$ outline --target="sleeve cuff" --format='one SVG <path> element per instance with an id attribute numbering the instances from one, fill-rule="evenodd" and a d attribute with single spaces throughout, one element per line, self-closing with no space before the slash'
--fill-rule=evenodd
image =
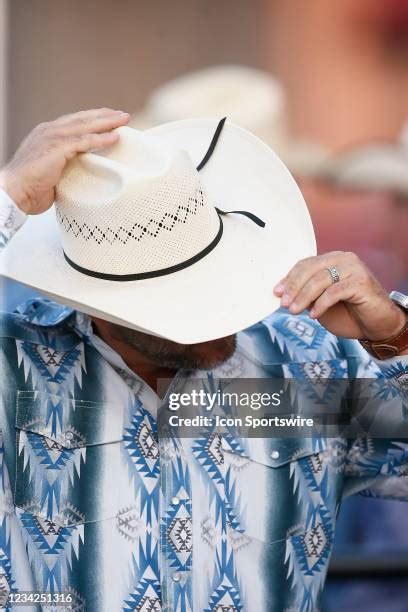
<path id="1" fill-rule="evenodd" d="M 0 189 L 0 232 L 10 235 L 10 236 L 21 227 L 28 217 L 23 211 L 21 211 L 7 193 L 2 189 Z"/>

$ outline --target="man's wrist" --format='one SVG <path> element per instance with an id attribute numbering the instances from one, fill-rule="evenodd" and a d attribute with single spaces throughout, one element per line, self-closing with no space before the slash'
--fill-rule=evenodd
<path id="1" fill-rule="evenodd" d="M 0 170 L 0 187 L 9 197 L 20 211 L 25 214 L 29 214 L 29 207 L 26 196 L 24 194 L 23 190 L 18 186 L 17 181 L 14 180 L 12 176 L 8 171 L 7 167 Z"/>
<path id="2" fill-rule="evenodd" d="M 394 307 L 394 310 L 396 314 L 396 322 L 391 332 L 386 339 L 388 338 L 392 338 L 398 335 L 402 331 L 404 327 L 407 323 L 408 318 L 408 314 L 403 310 L 392 302 Z"/>
<path id="3" fill-rule="evenodd" d="M 405 331 L 403 330 L 406 329 L 408 322 L 408 314 L 407 310 L 396 302 L 395 303 L 394 298 L 392 301 L 395 307 L 399 314 L 400 319 L 399 324 L 396 329 L 396 331 L 392 338 L 395 338 Z M 404 349 L 399 351 L 398 356 L 408 355 L 408 348 L 404 348 Z M 392 297 L 392 294 L 389 296 Z"/>
<path id="4" fill-rule="evenodd" d="M 360 339 L 360 342 L 363 346 L 370 354 L 379 359 L 385 359 L 393 357 L 398 357 L 408 355 L 408 317 L 406 312 L 396 306 L 397 309 L 400 313 L 400 324 L 395 329 L 396 331 L 385 338 L 379 339 Z"/>
<path id="5" fill-rule="evenodd" d="M 389 313 L 383 316 L 382 320 L 381 329 L 377 327 L 366 331 L 363 339 L 372 342 L 381 342 L 397 336 L 401 332 L 407 321 L 407 314 L 403 309 L 398 306 L 391 300 L 389 300 Z"/>
<path id="6" fill-rule="evenodd" d="M 0 185 L 0 231 L 2 235 L 2 240 L 0 245 L 0 249 L 4 248 L 8 241 L 19 228 L 25 223 L 27 216 L 15 203 L 7 191 L 5 191 Z"/>

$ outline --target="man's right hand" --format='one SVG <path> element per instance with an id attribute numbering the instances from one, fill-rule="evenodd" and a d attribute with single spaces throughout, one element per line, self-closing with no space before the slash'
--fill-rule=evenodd
<path id="1" fill-rule="evenodd" d="M 130 117 L 129 113 L 104 108 L 85 111 L 63 116 L 54 121 L 38 125 L 21 144 L 10 163 L 0 171 L 0 188 L 4 189 L 19 208 L 26 214 L 39 214 L 50 208 L 54 201 L 56 186 L 67 162 L 79 153 L 83 153 L 111 146 L 118 140 L 119 135 L 115 129 L 128 123 Z"/>

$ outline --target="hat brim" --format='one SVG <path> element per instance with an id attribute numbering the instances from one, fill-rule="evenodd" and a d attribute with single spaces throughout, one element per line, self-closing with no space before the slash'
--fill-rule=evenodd
<path id="1" fill-rule="evenodd" d="M 204 342 L 234 334 L 265 318 L 280 305 L 273 293 L 273 287 L 297 261 L 316 253 L 314 232 L 307 208 L 299 189 L 285 166 L 267 145 L 245 130 L 227 122 L 211 159 L 200 173 L 202 181 L 214 204 L 222 210 L 248 210 L 265 221 L 265 228 L 261 228 L 243 215 L 230 215 L 223 217 L 224 231 L 221 241 L 206 257 L 189 267 L 166 276 L 144 280 L 125 282 L 107 281 L 89 277 L 75 270 L 64 260 L 54 208 L 39 216 L 30 217 L 5 249 L 0 259 L 0 274 L 25 284 L 66 305 L 117 324 L 184 344 Z M 199 119 L 169 123 L 147 130 L 170 145 L 186 150 L 196 164 L 202 159 L 219 120 Z"/>

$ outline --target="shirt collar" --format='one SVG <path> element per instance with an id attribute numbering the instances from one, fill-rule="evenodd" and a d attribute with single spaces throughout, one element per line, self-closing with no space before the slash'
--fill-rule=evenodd
<path id="1" fill-rule="evenodd" d="M 84 313 L 51 301 L 47 298 L 35 297 L 25 302 L 16 308 L 16 312 L 22 316 L 25 321 L 36 326 L 51 330 L 64 323 L 74 334 L 77 339 L 81 338 L 94 347 L 101 355 L 116 371 L 128 385 L 134 393 L 139 393 L 142 388 L 148 388 L 157 400 L 157 394 L 134 372 L 128 367 L 120 355 L 99 337 L 94 332 L 91 317 Z M 233 356 L 226 362 L 212 371 L 216 377 L 241 377 L 246 375 L 248 360 L 245 356 L 245 349 L 242 345 L 245 338 L 243 334 L 238 334 L 238 346 Z M 209 371 L 188 372 L 190 376 L 201 378 L 207 376 Z"/>

